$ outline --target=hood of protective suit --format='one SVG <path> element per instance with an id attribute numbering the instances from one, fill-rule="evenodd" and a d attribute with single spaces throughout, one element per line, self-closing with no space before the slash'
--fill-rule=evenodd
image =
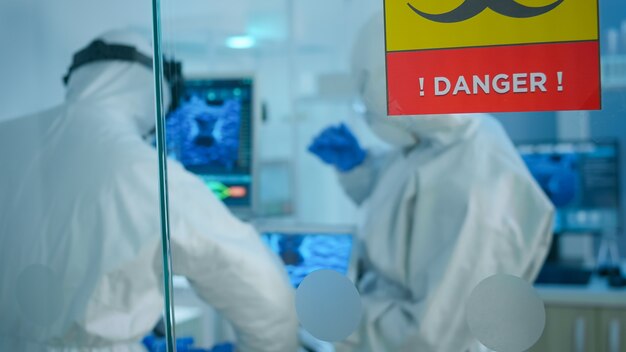
<path id="1" fill-rule="evenodd" d="M 83 66 L 73 72 L 68 82 L 66 94 L 67 104 L 96 103 L 104 109 L 111 108 L 117 109 L 118 113 L 116 121 L 111 121 L 112 124 L 130 124 L 143 136 L 155 126 L 154 80 L 152 71 L 138 63 L 119 61 L 104 61 Z M 152 45 L 148 38 L 136 31 L 124 29 L 110 31 L 97 38 L 108 44 L 117 44 L 133 46 L 140 52 L 147 56 L 152 56 Z M 169 105 L 169 90 L 163 89 L 163 106 Z"/>
<path id="2" fill-rule="evenodd" d="M 475 129 L 476 123 L 469 115 L 421 115 L 387 116 L 387 99 L 385 57 L 384 23 L 382 13 L 378 13 L 368 20 L 359 32 L 352 53 L 352 78 L 359 97 L 365 107 L 365 118 L 374 133 L 386 142 L 396 146 L 409 147 L 423 141 L 447 144 L 464 137 Z M 391 104 L 395 104 L 394 97 L 388 97 Z"/>

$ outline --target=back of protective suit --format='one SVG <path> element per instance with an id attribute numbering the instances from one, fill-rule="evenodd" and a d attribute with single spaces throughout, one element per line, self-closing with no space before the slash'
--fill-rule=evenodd
<path id="1" fill-rule="evenodd" d="M 72 87 L 75 94 L 63 105 L 36 115 L 11 120 L 0 125 L 0 159 L 4 165 L 0 180 L 0 192 L 3 202 L 0 212 L 1 255 L 0 322 L 0 350 L 27 351 L 119 345 L 123 351 L 139 348 L 137 342 L 158 320 L 162 307 L 158 273 L 152 268 L 159 242 L 159 229 L 157 180 L 146 171 L 143 179 L 129 177 L 124 167 L 132 168 L 143 148 L 138 133 L 137 121 L 126 116 L 142 112 L 147 118 L 151 112 L 137 103 L 150 97 L 151 77 L 150 72 L 135 65 L 118 63 L 105 68 L 101 63 L 78 75 Z M 117 74 L 137 82 L 124 87 L 127 81 L 111 76 Z M 138 285 L 154 288 L 135 296 Z M 110 278 L 111 272 L 123 277 Z M 100 289 L 105 281 L 108 286 L 106 290 Z M 132 264 L 133 271 L 123 270 Z"/>
<path id="2" fill-rule="evenodd" d="M 158 160 L 155 150 L 141 139 L 154 123 L 152 72 L 144 67 L 131 63 L 109 62 L 90 64 L 72 73 L 65 104 L 37 115 L 11 120 L 0 124 L 0 158 L 4 167 L 0 177 L 0 287 L 0 351 L 142 351 L 139 341 L 155 326 L 163 310 L 161 265 Z M 297 322 L 293 308 L 293 293 L 274 258 L 251 227 L 239 221 L 219 202 L 202 182 L 172 161 L 169 166 L 171 205 L 172 258 L 175 273 L 186 276 L 202 298 L 215 307 L 235 327 L 240 351 L 295 351 Z"/>

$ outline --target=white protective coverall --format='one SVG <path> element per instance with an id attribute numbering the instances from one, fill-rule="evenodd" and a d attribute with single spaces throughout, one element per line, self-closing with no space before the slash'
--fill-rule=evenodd
<path id="1" fill-rule="evenodd" d="M 157 152 L 141 138 L 155 123 L 152 71 L 136 63 L 108 61 L 84 66 L 71 74 L 65 104 L 38 114 L 0 123 L 0 200 L 0 351 L 143 351 L 140 341 L 155 325 L 163 312 L 162 271 Z M 253 228 L 234 217 L 200 180 L 170 159 L 169 172 L 171 239 L 174 272 L 187 277 L 198 294 L 233 324 L 237 333 L 238 351 L 262 351 L 291 352 L 297 349 L 297 319 L 295 314 L 293 291 L 277 259 L 264 245 Z M 151 54 L 150 46 L 140 35 L 115 30 L 101 37 L 105 42 L 132 45 L 145 54 Z"/>
<path id="2" fill-rule="evenodd" d="M 397 151 L 378 155 L 370 152 L 364 163 L 345 174 L 340 174 L 340 180 L 348 195 L 361 206 L 362 214 L 359 230 L 360 248 L 357 285 L 363 299 L 364 317 L 356 333 L 337 346 L 340 351 L 380 351 L 461 352 L 478 347 L 465 322 L 465 301 L 479 282 L 496 273 L 512 274 L 529 281 L 534 280 L 547 254 L 551 240 L 553 207 L 531 176 L 506 134 L 497 121 L 486 115 L 455 115 L 387 117 L 382 16 L 378 16 L 368 23 L 360 35 L 354 50 L 353 67 L 370 126 L 381 138 L 398 147 Z"/>

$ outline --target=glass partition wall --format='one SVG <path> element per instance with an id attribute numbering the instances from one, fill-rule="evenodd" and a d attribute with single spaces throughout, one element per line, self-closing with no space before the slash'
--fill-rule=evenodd
<path id="1" fill-rule="evenodd" d="M 105 2 L 64 0 L 53 3 L 8 1 L 0 5 L 0 38 L 6 49 L 0 59 L 1 92 L 0 117 L 0 254 L 0 351 L 73 350 L 100 351 L 555 351 L 621 351 L 626 327 L 623 208 L 626 89 L 626 20 L 620 0 L 600 0 L 597 22 L 601 97 L 601 109 L 580 111 L 498 112 L 534 102 L 504 95 L 478 115 L 474 104 L 437 103 L 440 114 L 386 116 L 404 107 L 398 97 L 447 90 L 439 72 L 466 68 L 482 62 L 487 75 L 499 74 L 509 57 L 493 55 L 473 61 L 471 48 L 455 63 L 446 59 L 459 48 L 442 49 L 436 35 L 409 39 L 429 43 L 429 50 L 418 51 L 422 76 L 398 70 L 393 77 L 414 82 L 400 91 L 387 82 L 385 69 L 406 61 L 394 59 L 414 50 L 397 50 L 399 43 L 390 38 L 398 20 L 451 28 L 462 25 L 479 32 L 484 21 L 501 24 L 503 36 L 514 32 L 534 17 L 503 20 L 520 9 L 483 8 L 462 24 L 436 22 L 462 2 L 436 3 L 414 0 L 408 4 L 378 0 L 277 0 Z M 518 5 L 553 16 L 582 3 L 519 0 Z M 505 85 L 465 85 L 450 80 L 450 94 L 458 96 L 477 90 L 504 91 Z M 530 34 L 551 35 L 570 26 L 566 24 Z M 534 47 L 532 54 L 548 61 L 552 56 Z M 538 91 L 551 85 L 528 77 Z M 524 75 L 508 87 L 524 90 Z M 501 42 L 484 46 L 498 53 Z M 563 56 L 553 64 L 560 65 L 573 57 Z M 576 72 L 590 72 L 596 67 L 587 65 Z M 591 77 L 576 88 L 594 85 Z M 437 76 L 440 86 L 427 85 Z M 569 88 L 566 74 L 559 83 Z"/>
<path id="2" fill-rule="evenodd" d="M 241 349 L 252 348 L 290 350 L 298 343 L 298 324 L 295 309 L 295 287 L 291 286 L 282 261 L 272 250 L 270 232 L 290 228 L 290 234 L 354 234 L 357 209 L 337 182 L 335 173 L 307 151 L 308 144 L 325 126 L 345 122 L 362 137 L 362 144 L 386 147 L 374 137 L 353 107 L 355 99 L 350 76 L 351 43 L 358 29 L 379 7 L 378 2 L 356 3 L 350 1 L 309 3 L 278 0 L 259 2 L 242 0 L 231 3 L 195 1 L 183 5 L 168 1 L 161 1 L 162 48 L 165 55 L 181 61 L 184 81 L 177 99 L 178 108 L 166 115 L 165 132 L 168 157 L 168 181 L 172 250 L 175 328 L 177 337 L 200 348 L 240 344 Z M 308 271 L 325 266 L 323 257 L 317 265 L 298 269 Z M 292 240 L 275 241 L 277 252 Z M 349 268 L 348 257 L 342 267 Z"/>
<path id="3" fill-rule="evenodd" d="M 172 218 L 173 305 L 179 345 L 213 348 L 291 350 L 294 339 L 301 350 L 327 351 L 532 350 L 620 347 L 615 335 L 625 326 L 623 304 L 598 305 L 591 301 L 567 302 L 566 295 L 572 290 L 583 295 L 592 287 L 600 287 L 602 299 L 621 301 L 625 296 L 619 271 L 626 243 L 622 231 L 622 164 L 624 99 L 623 58 L 626 52 L 624 20 L 617 1 L 601 1 L 596 22 L 600 34 L 601 110 L 582 111 L 502 112 L 515 110 L 501 100 L 498 108 L 484 108 L 488 115 L 387 116 L 386 100 L 397 92 L 386 90 L 384 30 L 404 18 L 389 9 L 383 22 L 384 1 L 295 1 L 291 0 L 175 3 L 167 0 L 161 3 L 163 51 L 181 61 L 184 79 L 176 110 L 166 115 L 165 130 Z M 330 283 L 312 274 L 329 269 L 342 275 L 359 295 L 357 308 Z M 414 1 L 411 7 L 441 14 L 453 7 Z M 443 57 L 430 63 L 433 72 L 464 65 L 449 63 Z M 469 105 L 453 108 L 439 102 L 437 108 L 455 113 L 477 112 Z M 499 15 L 507 9 L 476 11 L 476 17 Z M 510 325 L 495 323 L 509 316 L 519 317 Z M 515 19 L 510 29 L 523 24 L 524 19 Z M 551 36 L 551 26 L 536 35 Z M 549 55 L 541 49 L 536 54 L 547 60 Z M 396 44 L 387 37 L 387 52 Z M 556 7 L 547 3 L 521 5 Z"/>

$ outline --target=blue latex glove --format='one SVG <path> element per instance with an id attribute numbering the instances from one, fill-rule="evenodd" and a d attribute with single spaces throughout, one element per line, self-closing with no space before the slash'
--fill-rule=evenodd
<path id="1" fill-rule="evenodd" d="M 142 341 L 145 347 L 151 352 L 166 352 L 166 342 L 165 338 L 160 338 L 153 335 L 147 335 Z M 182 338 L 176 338 L 176 350 L 179 352 L 191 352 L 194 342 L 193 338 L 189 337 Z"/>
<path id="2" fill-rule="evenodd" d="M 223 343 L 225 344 L 215 345 L 211 351 L 212 352 L 233 352 L 235 351 L 235 347 L 233 344 L 229 343 Z"/>
<path id="3" fill-rule="evenodd" d="M 326 163 L 333 165 L 341 172 L 347 172 L 359 165 L 364 161 L 367 154 L 365 150 L 361 148 L 358 141 L 346 125 L 342 124 L 335 126 L 330 126 L 320 133 L 313 141 L 307 150 L 316 155 Z"/>
<path id="4" fill-rule="evenodd" d="M 176 348 L 177 352 L 234 352 L 235 348 L 233 344 L 229 343 L 225 343 L 217 345 L 210 349 L 197 348 L 193 347 L 194 343 L 194 339 L 190 337 L 176 338 Z M 145 337 L 142 342 L 149 352 L 166 352 L 166 343 L 165 338 L 157 337 L 151 334 Z"/>

